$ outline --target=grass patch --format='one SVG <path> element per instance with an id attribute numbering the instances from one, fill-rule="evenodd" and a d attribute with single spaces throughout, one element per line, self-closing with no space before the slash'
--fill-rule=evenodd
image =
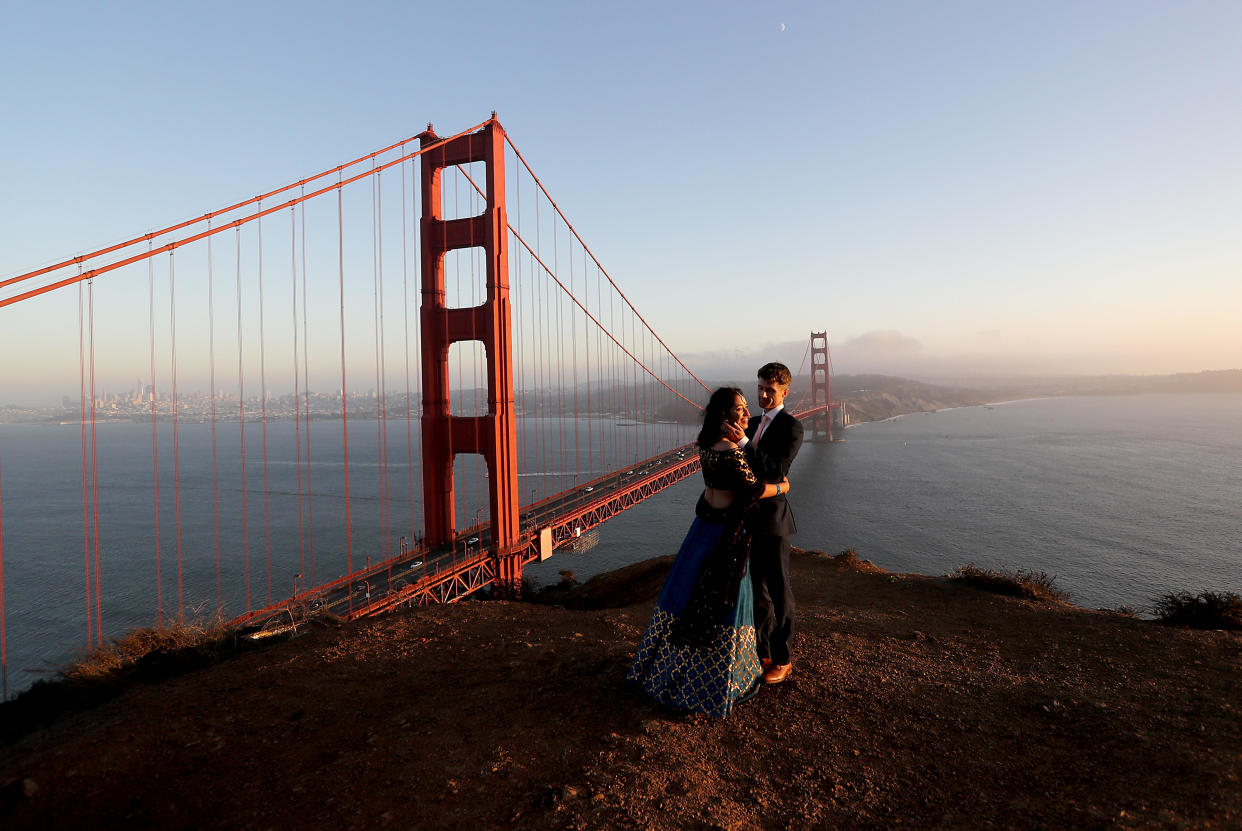
<path id="1" fill-rule="evenodd" d="M 1187 592 L 1167 593 L 1157 599 L 1154 611 L 1157 620 L 1164 624 L 1199 629 L 1213 629 L 1242 630 L 1242 596 L 1232 592 L 1215 592 L 1205 591 L 1197 594 Z"/>
<path id="2" fill-rule="evenodd" d="M 1055 586 L 1055 576 L 1050 576 L 1045 572 L 1020 569 L 1012 572 L 1004 572 L 981 568 L 972 563 L 957 568 L 949 573 L 948 577 L 973 587 L 1004 595 L 1048 601 L 1065 602 L 1069 600 L 1069 593 Z"/>

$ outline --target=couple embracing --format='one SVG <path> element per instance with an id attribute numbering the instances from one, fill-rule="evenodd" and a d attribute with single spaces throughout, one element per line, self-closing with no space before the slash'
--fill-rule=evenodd
<path id="1" fill-rule="evenodd" d="M 697 441 L 705 487 L 696 505 L 695 518 L 668 575 L 651 620 L 638 649 L 628 677 L 659 703 L 725 717 L 736 703 L 752 696 L 764 685 L 781 683 L 792 673 L 791 645 L 793 632 L 794 600 L 789 580 L 789 537 L 796 529 L 785 497 L 789 489 L 787 472 L 802 443 L 803 427 L 783 406 L 792 378 L 787 366 L 771 362 L 758 370 L 758 399 L 764 414 L 751 417 L 745 395 L 735 387 L 720 388 L 711 395 Z"/>

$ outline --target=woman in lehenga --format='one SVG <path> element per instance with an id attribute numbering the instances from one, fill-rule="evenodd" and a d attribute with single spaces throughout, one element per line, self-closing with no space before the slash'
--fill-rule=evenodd
<path id="1" fill-rule="evenodd" d="M 762 669 L 757 652 L 753 613 L 753 592 L 748 573 L 750 536 L 745 527 L 746 513 L 761 500 L 789 491 L 788 481 L 767 485 L 758 482 L 740 446 L 724 438 L 726 422 L 745 430 L 749 417 L 748 405 L 741 389 L 726 387 L 714 391 L 705 410 L 703 425 L 697 440 L 705 486 L 696 506 L 696 516 L 672 565 L 628 676 L 655 700 L 671 706 L 726 717 L 736 703 L 753 695 L 761 685 Z"/>

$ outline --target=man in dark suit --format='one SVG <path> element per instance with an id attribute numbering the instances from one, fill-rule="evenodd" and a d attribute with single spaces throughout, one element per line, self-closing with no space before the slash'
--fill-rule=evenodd
<path id="1" fill-rule="evenodd" d="M 759 655 L 764 666 L 763 682 L 771 684 L 783 682 L 792 670 L 791 650 L 794 627 L 795 602 L 789 577 L 790 536 L 796 532 L 795 520 L 784 495 L 760 501 L 750 525 L 752 536 L 750 571 L 754 589 L 755 616 Z M 803 426 L 783 407 L 792 378 L 789 368 L 782 363 L 769 363 L 758 369 L 758 399 L 764 415 L 750 418 L 746 432 L 745 453 L 756 476 L 762 482 L 778 482 L 785 479 L 803 440 Z"/>

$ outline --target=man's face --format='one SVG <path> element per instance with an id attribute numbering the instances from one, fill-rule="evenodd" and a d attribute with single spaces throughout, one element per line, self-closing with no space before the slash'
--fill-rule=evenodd
<path id="1" fill-rule="evenodd" d="M 782 405 L 789 391 L 789 386 L 761 378 L 758 381 L 758 401 L 763 410 L 769 410 L 775 407 Z"/>

